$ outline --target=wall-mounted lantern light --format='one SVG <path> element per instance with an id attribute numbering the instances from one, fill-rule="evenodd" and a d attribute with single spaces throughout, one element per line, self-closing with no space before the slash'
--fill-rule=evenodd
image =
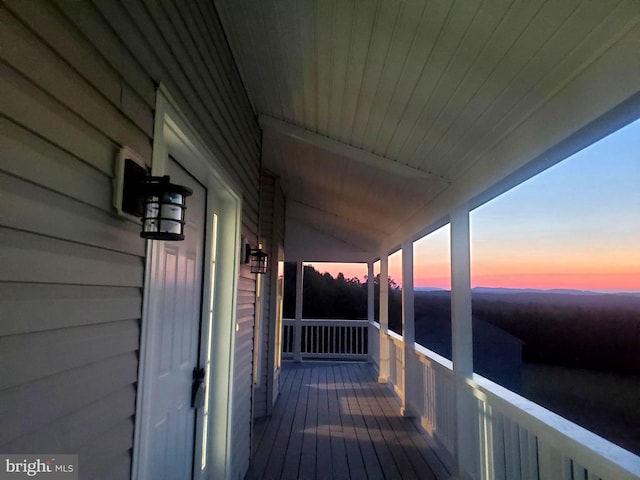
<path id="1" fill-rule="evenodd" d="M 251 273 L 258 274 L 266 274 L 268 269 L 268 256 L 262 249 L 262 244 L 258 244 L 258 248 L 253 249 L 248 242 L 245 246 L 245 263 L 250 263 Z"/>
<path id="2" fill-rule="evenodd" d="M 184 222 L 186 206 L 185 198 L 194 192 L 187 187 L 171 184 L 169 176 L 157 177 L 147 176 L 139 187 L 143 197 L 144 213 L 142 220 L 142 231 L 139 235 L 143 238 L 155 240 L 184 240 Z"/>
<path id="3" fill-rule="evenodd" d="M 132 219 L 142 220 L 142 229 L 140 236 L 145 239 L 174 241 L 184 239 L 185 212 L 186 208 L 185 198 L 194 192 L 188 187 L 172 184 L 169 176 L 157 177 L 149 176 L 147 168 L 139 157 L 127 147 L 123 147 L 118 157 L 114 190 L 114 203 L 119 214 Z"/>

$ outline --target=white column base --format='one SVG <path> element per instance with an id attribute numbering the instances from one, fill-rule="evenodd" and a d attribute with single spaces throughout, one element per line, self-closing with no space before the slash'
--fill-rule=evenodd
<path id="1" fill-rule="evenodd" d="M 415 418 L 416 416 L 414 412 L 408 407 L 406 406 L 402 406 L 400 409 L 400 415 L 405 418 Z"/>

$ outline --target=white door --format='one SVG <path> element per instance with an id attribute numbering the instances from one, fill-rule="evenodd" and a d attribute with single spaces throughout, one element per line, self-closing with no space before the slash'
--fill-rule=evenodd
<path id="1" fill-rule="evenodd" d="M 201 323 L 201 308 L 204 234 L 205 226 L 206 189 L 170 158 L 167 171 L 172 183 L 188 186 L 195 193 L 187 199 L 185 241 L 156 241 L 154 256 L 157 275 L 152 281 L 159 287 L 152 292 L 155 304 L 151 342 L 145 347 L 153 350 L 152 361 L 148 372 L 149 420 L 147 440 L 149 445 L 144 471 L 149 472 L 148 479 L 189 480 L 193 476 L 196 411 L 192 406 L 192 390 L 194 382 L 194 371 L 198 366 Z"/>

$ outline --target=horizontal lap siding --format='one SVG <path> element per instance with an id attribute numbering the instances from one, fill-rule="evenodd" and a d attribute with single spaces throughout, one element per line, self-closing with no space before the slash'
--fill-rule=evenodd
<path id="1" fill-rule="evenodd" d="M 232 455 L 232 479 L 242 479 L 249 468 L 252 412 L 251 411 L 252 371 L 253 351 L 253 332 L 255 308 L 255 303 L 246 303 L 238 306 L 237 313 L 237 326 L 235 339 L 233 397 L 233 404 Z M 255 278 L 245 278 L 242 283 L 248 288 L 254 288 L 253 300 L 255 298 Z M 243 269 L 243 273 L 247 273 L 249 269 Z M 255 276 L 249 273 L 250 277 Z"/>
<path id="2" fill-rule="evenodd" d="M 249 239 L 257 236 L 260 134 L 212 2 L 94 0 L 82 2 L 9 0 L 0 5 L 0 189 L 3 199 L 0 205 L 0 409 L 3 413 L 0 452 L 80 453 L 82 478 L 121 479 L 129 477 L 132 454 L 145 248 L 137 225 L 114 215 L 111 200 L 115 156 L 122 145 L 128 145 L 150 165 L 156 85 L 163 82 L 233 181 L 240 186 L 243 203 L 242 232 Z M 248 463 L 251 384 L 251 340 L 254 314 L 255 278 L 242 267 L 238 300 L 233 417 L 236 433 L 233 449 L 235 476 L 241 478 Z"/>
<path id="3" fill-rule="evenodd" d="M 274 189 L 274 222 L 273 226 L 274 230 L 274 248 L 273 252 L 274 262 L 280 254 L 285 252 L 285 246 L 284 242 L 285 236 L 285 222 L 286 200 L 278 179 L 276 178 Z M 274 345 L 276 344 L 276 336 L 283 334 L 278 331 L 278 327 L 276 319 L 278 297 L 276 292 L 272 292 L 271 314 L 269 327 L 271 340 Z M 271 400 L 271 410 L 279 394 L 281 382 L 279 375 L 273 386 L 273 394 Z M 277 274 L 272 277 L 274 288 L 280 280 Z M 283 262 L 286 258 L 280 256 L 279 260 Z M 284 288 L 284 280 L 282 280 L 282 288 Z"/>
<path id="4" fill-rule="evenodd" d="M 280 186 L 279 178 L 265 171 L 262 177 L 261 184 L 261 230 L 265 243 L 265 249 L 270 254 L 271 270 L 265 280 L 263 323 L 261 378 L 263 387 L 259 393 L 256 403 L 260 408 L 253 417 L 271 415 L 273 404 L 279 393 L 279 380 L 274 371 L 277 330 L 277 303 L 278 263 L 280 251 L 284 251 L 284 228 L 285 208 L 284 195 Z"/>
<path id="5" fill-rule="evenodd" d="M 270 308 L 270 295 L 272 290 L 271 275 L 267 273 L 263 281 L 261 326 L 259 334 L 261 338 L 256 340 L 256 345 L 259 345 L 261 359 L 260 364 L 260 387 L 255 389 L 253 402 L 254 408 L 253 415 L 255 419 L 268 415 L 267 398 L 269 390 L 268 385 L 269 354 L 268 350 L 270 345 L 268 332 L 270 324 L 271 313 Z M 270 256 L 271 268 L 278 268 L 273 263 L 272 247 L 273 243 L 272 233 L 274 178 L 264 173 L 261 177 L 261 240 L 264 249 Z"/>

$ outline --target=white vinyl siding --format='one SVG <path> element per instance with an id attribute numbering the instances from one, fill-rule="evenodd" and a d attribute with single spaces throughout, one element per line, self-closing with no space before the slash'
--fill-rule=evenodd
<path id="1" fill-rule="evenodd" d="M 277 281 L 277 266 L 278 248 L 284 249 L 284 223 L 285 207 L 284 196 L 278 178 L 265 171 L 261 178 L 261 207 L 260 226 L 261 240 L 264 250 L 269 254 L 270 268 L 264 279 L 262 297 L 262 325 L 259 342 L 261 343 L 260 352 L 261 358 L 260 367 L 260 387 L 255 389 L 253 402 L 254 408 L 253 417 L 258 418 L 271 414 L 272 400 L 274 390 L 273 379 L 273 358 L 275 345 L 276 325 L 275 319 L 276 313 L 274 300 L 276 295 Z"/>
<path id="2" fill-rule="evenodd" d="M 101 0 L 80 2 L 8 0 L 0 6 L 0 184 L 3 200 L 0 207 L 0 402 L 4 420 L 0 434 L 0 450 L 6 453 L 43 452 L 80 453 L 82 478 L 118 479 L 129 478 L 133 439 L 145 247 L 136 224 L 115 216 L 112 206 L 112 179 L 116 155 L 121 146 L 128 145 L 150 165 L 156 85 L 163 83 L 231 177 L 243 190 L 243 236 L 257 238 L 260 131 L 238 74 L 212 2 L 167 0 L 162 2 Z M 233 415 L 238 435 L 233 439 L 234 477 L 241 478 L 248 465 L 251 412 L 251 343 L 255 278 L 243 268 L 239 285 Z"/>

